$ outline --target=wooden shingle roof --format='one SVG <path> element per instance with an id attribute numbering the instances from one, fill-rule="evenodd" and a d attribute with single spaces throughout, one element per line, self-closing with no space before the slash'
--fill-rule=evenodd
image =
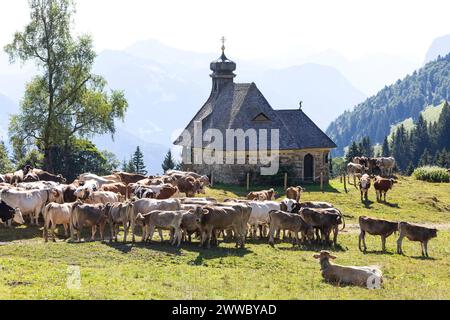
<path id="1" fill-rule="evenodd" d="M 193 138 L 194 126 L 194 122 L 199 120 L 202 124 L 203 133 L 210 128 L 220 130 L 225 138 L 227 129 L 241 129 L 245 131 L 249 129 L 268 129 L 268 148 L 271 148 L 270 129 L 279 129 L 280 135 L 279 146 L 280 150 L 304 149 L 309 148 L 336 148 L 335 143 L 300 110 L 274 110 L 254 83 L 236 83 L 230 82 L 217 93 L 212 93 L 208 100 L 191 121 L 186 128 Z M 177 145 L 183 145 L 181 135 L 174 143 Z M 261 119 L 262 116 L 268 119 L 268 121 L 255 121 L 255 119 Z M 244 149 L 249 150 L 248 143 Z"/>

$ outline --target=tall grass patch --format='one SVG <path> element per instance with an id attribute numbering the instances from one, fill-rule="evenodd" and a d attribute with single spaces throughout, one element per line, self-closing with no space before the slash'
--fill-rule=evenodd
<path id="1" fill-rule="evenodd" d="M 450 175 L 448 170 L 444 168 L 442 168 L 435 166 L 425 166 L 427 167 L 422 167 L 418 168 L 414 171 L 413 176 L 418 180 L 420 180 L 430 182 L 446 182 L 446 183 L 450 182 Z"/>

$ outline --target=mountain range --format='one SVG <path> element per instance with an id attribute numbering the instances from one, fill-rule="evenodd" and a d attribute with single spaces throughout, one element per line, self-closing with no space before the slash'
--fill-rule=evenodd
<path id="1" fill-rule="evenodd" d="M 111 88 L 124 90 L 129 106 L 124 123 L 117 122 L 117 131 L 114 142 L 109 136 L 94 137 L 94 142 L 101 149 L 106 149 L 115 153 L 120 160 L 128 159 L 138 144 L 143 149 L 147 169 L 153 174 L 161 171 L 160 165 L 176 136 L 187 124 L 208 98 L 211 88 L 211 82 L 209 66 L 210 62 L 218 58 L 219 53 L 210 54 L 191 52 L 169 47 L 155 40 L 149 40 L 137 43 L 121 51 L 106 50 L 99 54 L 94 65 L 94 73 L 103 75 Z M 274 108 L 297 108 L 302 99 L 305 112 L 324 129 L 335 118 L 344 111 L 346 106 L 353 105 L 367 97 L 335 68 L 312 63 L 280 69 L 273 69 L 247 61 L 236 59 L 238 68 L 236 82 L 255 82 Z M 11 74 L 4 76 L 0 70 L 1 93 L 12 95 L 15 105 L 8 101 L 8 109 L 12 114 L 18 111 L 17 107 L 21 94 L 16 94 L 17 86 L 23 91 L 25 80 L 21 81 L 26 73 L 29 80 L 35 71 L 31 69 L 15 75 L 18 81 L 14 81 L 9 89 L 8 78 Z M 7 123 L 7 117 L 1 112 L 0 117 L 4 133 Z"/>
<path id="2" fill-rule="evenodd" d="M 428 63 L 423 67 L 390 86 L 387 86 L 378 93 L 357 106 L 350 112 L 346 112 L 329 126 L 327 133 L 338 145 L 337 155 L 342 155 L 345 147 L 353 141 L 358 141 L 365 137 L 370 137 L 371 141 L 377 143 L 382 143 L 385 137 L 390 133 L 392 126 L 410 118 L 414 121 L 418 118 L 419 114 L 429 106 L 436 106 L 450 98 L 450 53 Z"/>
<path id="3" fill-rule="evenodd" d="M 115 153 L 120 160 L 128 159 L 138 144 L 143 149 L 147 169 L 153 174 L 161 171 L 160 165 L 173 140 L 208 98 L 211 86 L 209 63 L 218 57 L 220 53 L 197 53 L 169 47 L 155 40 L 137 42 L 121 51 L 105 50 L 98 55 L 94 68 L 94 73 L 103 75 L 111 88 L 124 90 L 129 106 L 125 121 L 117 123 L 117 131 L 114 142 L 109 136 L 96 137 L 94 141 L 100 149 L 106 149 Z M 299 102 L 303 100 L 303 110 L 323 129 L 344 112 L 348 113 L 351 107 L 366 99 L 366 93 L 375 92 L 387 83 L 394 82 L 404 72 L 414 69 L 413 63 L 398 58 L 382 55 L 351 61 L 331 50 L 311 57 L 296 64 L 281 68 L 276 68 L 257 62 L 235 59 L 230 49 L 227 55 L 237 63 L 237 75 L 236 82 L 255 82 L 274 109 L 298 108 Z M 6 132 L 8 118 L 3 110 L 12 113 L 17 112 L 19 100 L 23 93 L 25 82 L 29 80 L 36 71 L 30 66 L 20 69 L 16 66 L 7 66 L 5 55 L 0 52 L 0 103 L 0 135 Z M 339 144 L 347 142 L 343 139 Z"/>

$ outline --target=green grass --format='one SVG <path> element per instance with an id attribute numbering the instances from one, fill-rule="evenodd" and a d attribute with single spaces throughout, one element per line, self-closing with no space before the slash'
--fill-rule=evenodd
<path id="1" fill-rule="evenodd" d="M 450 287 L 448 281 L 450 274 L 450 262 L 448 248 L 450 232 L 441 232 L 437 239 L 430 241 L 429 250 L 432 259 L 421 259 L 419 243 L 404 242 L 404 249 L 407 256 L 394 255 L 395 237 L 388 238 L 388 254 L 380 254 L 380 238 L 368 237 L 369 254 L 364 255 L 357 250 L 357 234 L 343 234 L 339 240 L 342 249 L 337 252 L 337 263 L 352 265 L 379 265 L 385 274 L 384 288 L 374 291 L 353 287 L 335 287 L 324 282 L 321 277 L 319 264 L 312 256 L 320 247 L 292 249 L 290 244 L 280 244 L 273 248 L 264 243 L 249 243 L 245 250 L 235 249 L 233 244 L 221 244 L 219 248 L 208 250 L 200 249 L 195 245 L 183 245 L 181 249 L 175 249 L 166 244 L 132 245 L 92 243 L 68 244 L 62 242 L 45 244 L 39 238 L 3 246 L 0 250 L 0 299 L 236 299 L 450 299 Z M 66 286 L 67 267 L 71 265 L 79 266 L 81 271 L 81 289 L 69 290 Z"/>
<path id="2" fill-rule="evenodd" d="M 19 227 L 13 230 L 0 228 L 0 300 L 7 299 L 450 299 L 450 259 L 449 250 L 450 232 L 443 227 L 429 245 L 430 259 L 421 259 L 420 254 L 420 244 L 404 240 L 405 257 L 395 254 L 396 236 L 390 237 L 387 242 L 388 253 L 380 254 L 380 238 L 368 236 L 367 241 L 369 253 L 365 255 L 359 252 L 357 247 L 358 237 L 357 230 L 351 227 L 340 235 L 338 249 L 332 250 L 338 257 L 337 263 L 345 265 L 379 265 L 384 272 L 384 287 L 374 291 L 350 286 L 336 287 L 322 281 L 319 264 L 312 256 L 323 248 L 317 246 L 292 249 L 289 243 L 278 244 L 273 249 L 264 241 L 250 241 L 245 249 L 235 249 L 233 243 L 221 243 L 219 247 L 209 250 L 197 248 L 198 243 L 182 245 L 181 249 L 176 249 L 167 244 L 154 243 L 150 245 L 113 244 L 97 242 L 91 243 L 72 244 L 61 241 L 46 244 L 41 240 L 42 230 L 30 227 Z M 335 203 L 343 210 L 351 223 L 355 223 L 358 215 L 362 214 L 441 225 L 449 222 L 449 185 L 425 183 L 408 178 L 401 178 L 400 182 L 388 196 L 391 205 L 372 203 L 368 209 L 360 203 L 359 195 L 352 187 L 346 195 L 339 181 L 333 180 L 326 193 L 319 192 L 317 186 L 307 186 L 308 192 L 304 194 L 304 200 L 325 200 Z M 81 267 L 81 289 L 67 289 L 67 268 L 72 265 Z M 221 190 L 217 186 L 206 195 L 221 198 L 245 195 L 246 191 L 238 187 L 226 187 L 227 191 Z"/>

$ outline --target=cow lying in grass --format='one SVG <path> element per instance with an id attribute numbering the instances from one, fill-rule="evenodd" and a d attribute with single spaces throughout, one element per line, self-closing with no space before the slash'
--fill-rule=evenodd
<path id="1" fill-rule="evenodd" d="M 319 259 L 321 267 L 322 275 L 326 282 L 339 285 L 355 285 L 373 289 L 378 288 L 382 285 L 383 278 L 381 270 L 376 266 L 361 267 L 349 266 L 344 266 L 333 264 L 329 259 L 336 259 L 336 257 L 332 255 L 327 251 L 321 251 L 320 254 L 313 255 L 315 259 Z"/>

